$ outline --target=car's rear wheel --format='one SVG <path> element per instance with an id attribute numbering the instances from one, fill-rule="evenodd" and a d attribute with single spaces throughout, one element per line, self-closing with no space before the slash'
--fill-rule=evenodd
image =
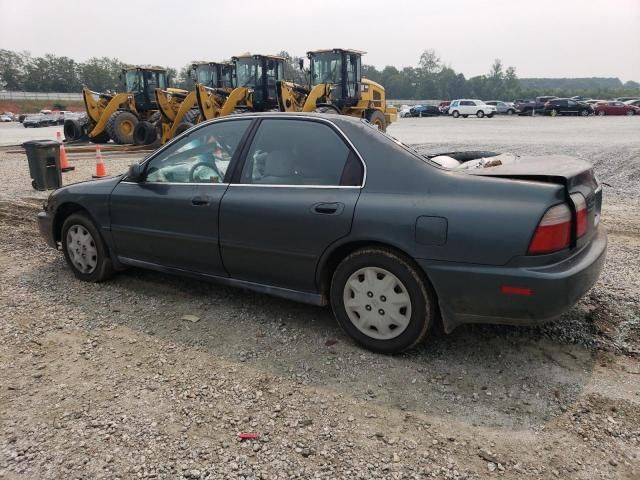
<path id="1" fill-rule="evenodd" d="M 455 109 L 452 113 L 453 118 L 458 118 L 460 115 L 460 113 L 456 110 Z"/>
<path id="2" fill-rule="evenodd" d="M 634 110 L 628 110 L 626 113 L 627 116 L 633 116 L 635 114 Z"/>
<path id="3" fill-rule="evenodd" d="M 483 118 L 485 116 L 484 111 L 480 110 L 476 113 L 477 118 Z"/>
<path id="4" fill-rule="evenodd" d="M 87 215 L 80 213 L 70 215 L 64 222 L 61 234 L 62 249 L 66 260 L 76 277 L 86 282 L 99 282 L 107 279 L 112 276 L 113 270 L 106 246 L 93 222 Z"/>
<path id="5" fill-rule="evenodd" d="M 506 115 L 512 115 L 516 113 L 514 109 L 508 109 L 506 113 L 508 114 Z"/>
<path id="6" fill-rule="evenodd" d="M 373 351 L 390 354 L 399 353 L 411 348 L 424 339 L 435 317 L 436 300 L 431 286 L 424 280 L 409 260 L 389 250 L 377 248 L 369 248 L 356 251 L 345 258 L 336 268 L 331 282 L 330 297 L 333 311 L 339 324 L 356 342 Z"/>

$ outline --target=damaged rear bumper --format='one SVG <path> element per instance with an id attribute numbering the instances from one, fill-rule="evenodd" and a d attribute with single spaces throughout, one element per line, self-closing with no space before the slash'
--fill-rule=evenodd
<path id="1" fill-rule="evenodd" d="M 531 267 L 517 266 L 490 266 L 418 260 L 429 277 L 438 295 L 445 331 L 450 332 L 460 324 L 471 323 L 489 323 L 515 325 L 537 325 L 554 319 L 569 310 L 596 282 L 602 270 L 606 255 L 607 237 L 605 229 L 600 227 L 589 243 L 569 257 L 558 262 L 542 266 Z"/>

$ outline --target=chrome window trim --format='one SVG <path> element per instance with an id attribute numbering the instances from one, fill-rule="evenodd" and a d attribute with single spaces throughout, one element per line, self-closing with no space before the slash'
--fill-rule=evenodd
<path id="1" fill-rule="evenodd" d="M 202 185 L 225 186 L 229 186 L 229 183 L 223 183 L 201 182 L 199 183 L 183 182 L 135 182 L 124 180 L 118 183 L 134 184 L 159 185 Z"/>
<path id="2" fill-rule="evenodd" d="M 344 186 L 322 185 L 303 185 L 295 184 L 297 185 L 281 184 L 239 184 L 233 183 L 229 185 L 232 187 L 249 187 L 272 188 L 299 188 L 322 189 L 361 189 L 361 186 Z"/>

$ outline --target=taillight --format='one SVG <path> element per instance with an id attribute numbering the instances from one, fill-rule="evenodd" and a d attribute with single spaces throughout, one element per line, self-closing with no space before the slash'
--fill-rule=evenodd
<path id="1" fill-rule="evenodd" d="M 579 193 L 575 193 L 570 196 L 575 206 L 577 218 L 577 236 L 578 238 L 582 236 L 587 232 L 588 226 L 588 214 L 587 210 L 586 201 L 583 195 Z"/>
<path id="2" fill-rule="evenodd" d="M 567 204 L 561 204 L 550 208 L 544 215 L 539 224 L 535 232 L 528 251 L 529 254 L 542 254 L 560 250 L 569 246 L 570 242 L 571 224 L 571 213 Z"/>
<path id="3" fill-rule="evenodd" d="M 528 254 L 542 254 L 554 252 L 569 247 L 571 239 L 571 212 L 567 203 L 553 206 L 545 213 L 536 230 L 528 250 Z M 577 237 L 580 237 L 586 233 L 588 226 L 588 216 L 585 198 L 580 193 L 574 193 L 570 197 L 575 206 L 577 223 Z"/>

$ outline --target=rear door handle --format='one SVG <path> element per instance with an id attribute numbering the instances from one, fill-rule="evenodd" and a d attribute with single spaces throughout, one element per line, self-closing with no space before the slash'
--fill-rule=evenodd
<path id="1" fill-rule="evenodd" d="M 320 203 L 313 205 L 312 210 L 313 213 L 327 215 L 337 215 L 341 214 L 344 209 L 344 204 L 339 202 L 333 202 L 331 203 Z"/>
<path id="2" fill-rule="evenodd" d="M 209 197 L 205 196 L 195 196 L 197 197 L 193 197 L 191 201 L 192 205 L 197 206 L 205 206 L 209 204 Z"/>

